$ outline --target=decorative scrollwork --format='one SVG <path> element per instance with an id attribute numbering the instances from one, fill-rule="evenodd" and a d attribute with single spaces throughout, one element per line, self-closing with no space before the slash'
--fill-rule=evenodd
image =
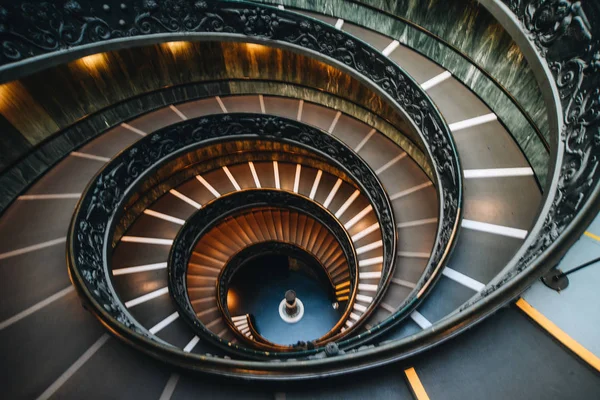
<path id="1" fill-rule="evenodd" d="M 229 114 L 203 117 L 182 122 L 159 130 L 141 139 L 109 163 L 91 183 L 78 206 L 69 239 L 72 250 L 70 254 L 70 267 L 76 282 L 84 285 L 86 294 L 109 316 L 129 327 L 135 325 L 134 320 L 120 302 L 110 282 L 109 261 L 106 256 L 117 221 L 124 205 L 156 168 L 188 152 L 206 145 L 224 141 L 256 139 L 285 142 L 304 148 L 321 155 L 353 179 L 370 202 L 379 221 L 383 241 L 384 263 L 383 276 L 390 276 L 395 254 L 395 227 L 390 204 L 384 190 L 374 172 L 353 152 L 332 136 L 296 121 L 274 116 L 249 114 Z M 171 286 L 171 294 L 176 297 L 186 297 L 185 286 L 180 282 Z M 191 246 L 198 238 L 192 230 L 186 230 L 179 239 Z M 174 252 L 173 264 L 187 265 L 185 252 Z M 248 204 L 256 204 L 259 194 L 250 191 L 243 200 Z M 227 203 L 229 195 L 220 201 L 226 208 L 233 209 L 236 204 Z M 188 303 L 184 303 L 182 311 L 193 313 Z M 272 196 L 273 201 L 284 194 Z M 318 210 L 311 210 L 312 214 L 319 215 Z M 288 206 L 293 205 L 293 201 L 287 199 Z M 264 205 L 269 203 L 262 199 Z M 326 223 L 330 227 L 336 225 Z"/>
<path id="2" fill-rule="evenodd" d="M 434 180 L 441 204 L 437 239 L 424 273 L 415 290 L 423 289 L 446 260 L 460 217 L 462 194 L 461 172 L 457 153 L 448 127 L 431 101 L 416 82 L 392 61 L 367 44 L 329 25 L 298 14 L 271 7 L 241 1 L 137 0 L 126 4 L 108 0 L 101 8 L 92 2 L 70 0 L 62 4 L 45 2 L 5 6 L 0 9 L 0 39 L 3 53 L 0 59 L 0 69 L 9 69 L 12 63 L 59 51 L 63 54 L 76 47 L 141 35 L 188 33 L 193 35 L 226 33 L 229 39 L 234 35 L 258 41 L 272 40 L 312 51 L 343 65 L 377 86 L 417 129 L 426 152 L 435 169 Z M 395 248 L 395 229 L 388 199 L 380 195 L 381 187 L 373 172 L 350 150 L 343 146 L 336 148 L 334 138 L 327 134 L 310 133 L 310 129 L 281 118 L 248 116 L 229 121 L 225 115 L 217 124 L 212 118 L 185 122 L 170 129 L 157 132 L 108 165 L 101 174 L 107 181 L 94 183 L 97 195 L 86 194 L 80 205 L 90 221 L 112 221 L 122 205 L 122 201 L 147 171 L 166 160 L 184 145 L 193 146 L 202 141 L 217 140 L 237 135 L 289 141 L 317 149 L 344 168 L 362 187 L 374 206 L 383 234 L 384 249 Z M 389 277 L 394 259 L 393 251 L 384 251 L 383 275 Z M 103 237 L 95 246 L 107 246 L 113 226 L 105 226 L 97 233 Z M 397 322 L 418 304 L 413 301 L 390 318 Z M 80 243 L 73 243 L 73 253 L 84 251 Z M 87 282 L 92 293 L 97 284 Z"/>
<path id="3" fill-rule="evenodd" d="M 365 77 L 387 94 L 408 116 L 417 128 L 435 168 L 435 180 L 441 201 L 439 237 L 450 238 L 456 228 L 462 203 L 461 174 L 457 153 L 448 128 L 432 103 L 417 83 L 397 65 L 374 48 L 328 24 L 277 8 L 242 1 L 138 0 L 126 3 L 107 0 L 100 9 L 94 2 L 69 0 L 65 2 L 20 3 L 0 8 L 0 31 L 3 51 L 0 66 L 53 52 L 68 50 L 80 46 L 128 37 L 159 34 L 192 33 L 196 35 L 222 33 L 261 40 L 273 40 L 301 47 L 337 61 Z M 424 274 L 427 281 L 444 261 L 451 243 L 437 240 Z M 128 167 L 134 174 L 146 165 L 142 160 Z M 389 225 L 389 220 L 380 220 Z M 274 129 L 268 125 L 263 129 Z"/>
<path id="4" fill-rule="evenodd" d="M 504 0 L 521 22 L 547 63 L 554 76 L 563 112 L 563 127 L 560 137 L 564 150 L 555 193 L 551 193 L 552 205 L 544 217 L 544 222 L 531 244 L 515 266 L 497 283 L 487 288 L 477 297 L 465 304 L 461 309 L 466 309 L 482 298 L 499 289 L 528 267 L 565 233 L 577 215 L 583 211 L 599 182 L 600 130 L 600 40 L 592 35 L 592 27 L 580 3 L 566 0 Z M 599 10 L 598 5 L 590 5 Z"/>

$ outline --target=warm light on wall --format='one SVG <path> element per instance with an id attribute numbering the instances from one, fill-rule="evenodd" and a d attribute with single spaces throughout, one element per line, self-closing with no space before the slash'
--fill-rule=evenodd
<path id="1" fill-rule="evenodd" d="M 237 308 L 238 304 L 238 295 L 233 290 L 229 289 L 227 295 L 227 308 L 230 310 L 234 310 Z"/>
<path id="2" fill-rule="evenodd" d="M 263 45 L 252 43 L 246 43 L 247 50 L 250 52 L 263 52 L 267 50 L 268 48 L 268 47 Z"/>
<path id="3" fill-rule="evenodd" d="M 170 50 L 173 55 L 175 55 L 183 53 L 189 48 L 191 44 L 190 42 L 181 41 L 177 41 L 175 42 L 170 42 L 164 43 L 164 47 L 165 46 Z"/>
<path id="4" fill-rule="evenodd" d="M 10 83 L 6 83 L 8 84 L 1 84 L 0 87 L 0 112 L 6 107 L 8 106 L 10 102 L 9 100 L 12 94 Z"/>
<path id="5" fill-rule="evenodd" d="M 90 70 L 97 70 L 102 68 L 106 68 L 108 65 L 108 61 L 107 57 L 105 53 L 100 53 L 87 56 L 77 60 L 77 64 Z"/>

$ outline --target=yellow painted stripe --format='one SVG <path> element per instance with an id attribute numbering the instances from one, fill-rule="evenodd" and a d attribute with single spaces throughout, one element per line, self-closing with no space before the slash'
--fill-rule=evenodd
<path id="1" fill-rule="evenodd" d="M 347 296 L 342 296 L 344 297 L 339 297 L 336 299 L 340 302 L 344 301 L 348 301 L 349 297 Z"/>
<path id="2" fill-rule="evenodd" d="M 587 363 L 600 372 L 600 359 L 576 341 L 563 331 L 551 321 L 528 303 L 521 297 L 516 303 L 519 308 L 532 319 L 570 350 L 577 355 Z"/>
<path id="3" fill-rule="evenodd" d="M 336 296 L 339 296 L 344 294 L 348 294 L 350 291 L 350 289 L 348 288 L 346 289 L 344 289 L 336 292 Z"/>
<path id="4" fill-rule="evenodd" d="M 586 236 L 590 237 L 590 238 L 595 240 L 600 241 L 600 236 L 594 234 L 588 231 L 585 231 L 584 234 Z"/>
<path id="5" fill-rule="evenodd" d="M 429 400 L 429 397 L 426 392 L 414 368 L 412 367 L 404 371 L 410 385 L 413 393 L 416 400 Z"/>

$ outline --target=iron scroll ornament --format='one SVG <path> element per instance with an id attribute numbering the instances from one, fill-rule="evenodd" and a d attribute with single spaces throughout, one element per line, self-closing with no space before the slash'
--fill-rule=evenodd
<path id="1" fill-rule="evenodd" d="M 353 152 L 332 136 L 316 128 L 285 118 L 252 114 L 229 114 L 208 116 L 181 122 L 159 130 L 141 139 L 113 159 L 92 179 L 78 205 L 71 223 L 68 245 L 68 262 L 73 281 L 100 318 L 109 325 L 120 324 L 138 334 L 149 337 L 149 333 L 131 316 L 117 296 L 110 279 L 110 252 L 114 230 L 124 210 L 124 206 L 146 179 L 165 163 L 202 146 L 234 140 L 260 139 L 292 144 L 309 150 L 321 156 L 353 179 L 370 202 L 379 222 L 383 240 L 384 264 L 382 283 L 383 290 L 391 275 L 396 246 L 395 227 L 389 199 L 374 172 Z"/>
<path id="2" fill-rule="evenodd" d="M 462 190 L 462 174 L 457 152 L 449 128 L 428 96 L 412 78 L 392 61 L 370 45 L 328 24 L 306 16 L 272 7 L 243 1 L 137 0 L 127 3 L 107 0 L 101 7 L 95 2 L 70 0 L 65 2 L 24 3 L 0 8 L 0 22 L 3 58 L 0 62 L 0 72 L 41 60 L 49 61 L 53 52 L 65 59 L 92 53 L 96 50 L 133 45 L 143 38 L 148 42 L 209 39 L 245 40 L 291 47 L 314 55 L 347 71 L 374 86 L 407 120 L 420 137 L 426 154 L 434 168 L 434 182 L 438 190 L 440 207 L 437 236 L 427 265 L 414 293 L 419 300 L 423 298 L 437 279 L 452 249 L 461 218 Z M 399 312 L 392 315 L 394 322 L 416 307 L 416 302 L 412 301 L 401 305 Z"/>
<path id="3" fill-rule="evenodd" d="M 93 1 L 64 1 L 17 4 L 0 8 L 0 20 L 2 47 L 0 70 L 14 68 L 55 53 L 73 57 L 94 53 L 94 47 L 105 50 L 115 46 L 135 45 L 135 38 L 147 37 L 147 41 L 186 40 L 198 40 L 203 38 L 243 38 L 250 41 L 295 47 L 346 68 L 349 72 L 374 85 L 414 127 L 421 139 L 427 155 L 435 169 L 434 178 L 438 191 L 440 205 L 437 237 L 424 273 L 417 285 L 425 290 L 417 292 L 420 299 L 432 287 L 452 249 L 461 216 L 462 192 L 462 174 L 456 149 L 449 128 L 428 96 L 412 78 L 392 61 L 370 45 L 328 24 L 306 16 L 269 6 L 241 1 L 153 0 L 137 0 L 129 2 L 105 1 L 101 6 Z M 395 319 L 417 305 L 405 303 Z"/>
<path id="4" fill-rule="evenodd" d="M 186 280 L 188 265 L 194 249 L 201 237 L 209 231 L 217 224 L 225 218 L 259 207 L 272 207 L 289 209 L 308 215 L 329 231 L 341 247 L 350 269 L 351 292 L 353 293 L 357 283 L 358 267 L 357 257 L 351 240 L 347 232 L 338 220 L 323 207 L 311 200 L 300 195 L 283 191 L 266 189 L 249 189 L 244 191 L 231 193 L 223 196 L 197 211 L 188 219 L 175 238 L 169 256 L 168 266 L 169 290 L 181 315 L 185 321 L 199 337 L 207 339 L 226 350 L 231 351 L 232 347 L 237 352 L 250 356 L 276 357 L 292 356 L 297 357 L 298 353 L 279 354 L 275 353 L 276 349 L 271 349 L 266 355 L 262 352 L 256 351 L 244 346 L 234 345 L 218 336 L 206 328 L 197 318 L 188 295 Z M 221 311 L 225 312 L 224 306 L 226 303 L 228 283 L 235 270 L 226 267 L 219 275 L 219 290 L 217 294 Z M 347 318 L 351 310 L 343 314 Z M 341 325 L 344 321 L 340 321 L 337 325 Z M 228 315 L 222 316 L 228 320 Z"/>
<path id="5" fill-rule="evenodd" d="M 562 120 L 563 126 L 559 139 L 562 143 L 562 161 L 555 179 L 557 183 L 550 208 L 544 218 L 543 224 L 524 253 L 509 271 L 497 282 L 488 286 L 478 295 L 462 306 L 462 311 L 501 288 L 529 267 L 559 240 L 577 218 L 587 208 L 590 212 L 587 219 L 594 215 L 598 208 L 589 201 L 598 195 L 600 140 L 600 26 L 593 27 L 580 2 L 564 0 L 502 0 L 516 16 L 538 51 L 539 55 L 544 58 L 555 80 L 563 113 Z M 589 3 L 588 7 L 596 16 L 600 16 L 600 5 Z M 551 268 L 554 264 L 548 263 L 545 268 Z"/>

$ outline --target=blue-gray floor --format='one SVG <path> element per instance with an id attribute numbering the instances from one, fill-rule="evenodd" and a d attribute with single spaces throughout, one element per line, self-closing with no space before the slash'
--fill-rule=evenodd
<path id="1" fill-rule="evenodd" d="M 579 343 L 600 358 L 600 303 L 597 298 L 600 290 L 600 262 L 569 275 L 570 284 L 567 288 L 559 293 L 546 287 L 543 283 L 538 281 L 523 295 L 524 299 Z M 596 217 L 588 229 L 589 235 L 583 235 L 566 254 L 558 267 L 565 272 L 592 259 L 600 257 L 600 242 L 591 236 L 600 237 L 600 217 Z"/>
<path id="2" fill-rule="evenodd" d="M 300 341 L 311 341 L 319 338 L 331 330 L 341 317 L 343 310 L 335 310 L 332 306 L 332 295 L 322 283 L 302 272 L 279 268 L 275 265 L 250 265 L 243 267 L 252 269 L 252 274 L 246 276 L 234 277 L 231 287 L 236 294 L 237 302 L 237 308 L 229 304 L 230 315 L 249 314 L 253 315 L 256 329 L 264 338 L 272 342 L 283 345 L 294 344 Z M 280 317 L 278 307 L 284 297 L 285 292 L 290 289 L 296 291 L 298 297 L 304 305 L 304 316 L 299 322 L 292 324 L 284 322 Z M 236 281 L 244 284 L 236 285 Z"/>

